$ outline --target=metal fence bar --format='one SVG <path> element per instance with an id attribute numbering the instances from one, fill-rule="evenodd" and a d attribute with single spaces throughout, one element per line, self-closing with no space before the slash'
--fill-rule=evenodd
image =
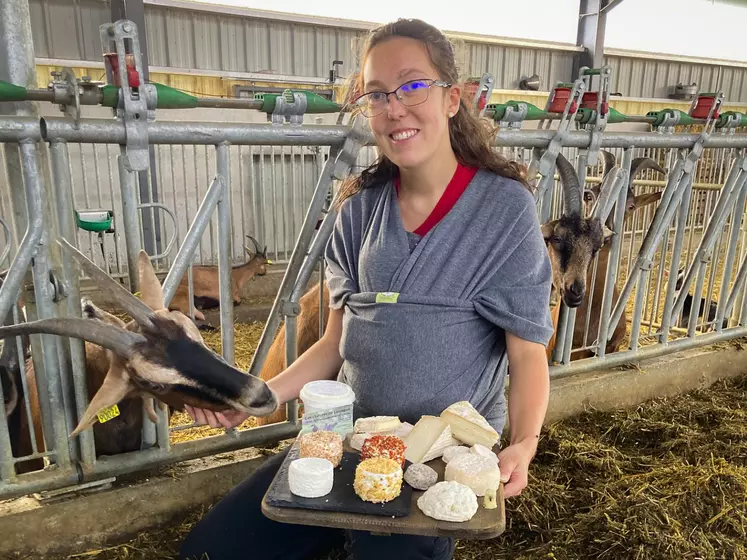
<path id="1" fill-rule="evenodd" d="M 129 283 L 130 292 L 139 292 L 138 261 L 138 256 L 141 246 L 140 226 L 137 194 L 137 174 L 126 169 L 125 164 L 126 159 L 124 146 L 123 145 L 117 159 L 120 179 L 120 188 L 122 200 L 122 218 L 126 243 Z"/>
<path id="2" fill-rule="evenodd" d="M 223 194 L 225 186 L 222 177 L 218 175 L 213 180 L 200 206 L 169 271 L 162 285 L 165 306 L 169 305 L 175 294 L 181 280 L 191 263 L 196 250 L 211 216 Z"/>
<path id="3" fill-rule="evenodd" d="M 72 219 L 74 209 L 73 206 L 69 156 L 67 142 L 51 142 L 50 149 L 54 189 L 56 189 L 60 235 L 77 249 L 77 238 L 75 226 Z M 76 407 L 76 418 L 82 418 L 87 400 L 87 374 L 84 341 L 76 338 L 69 338 L 72 375 Z M 68 283 L 67 313 L 69 317 L 81 318 L 79 272 L 73 268 L 71 260 L 63 257 L 62 262 L 64 276 Z M 95 461 L 95 451 L 92 430 L 85 430 L 78 436 L 82 462 L 90 464 Z"/>
<path id="4" fill-rule="evenodd" d="M 229 364 L 234 364 L 234 337 L 231 265 L 232 258 L 231 243 L 232 228 L 229 145 L 226 143 L 222 143 L 217 146 L 217 174 L 222 178 L 223 184 L 222 195 L 217 203 L 218 221 L 218 246 L 219 288 L 222 352 L 223 356 Z"/>

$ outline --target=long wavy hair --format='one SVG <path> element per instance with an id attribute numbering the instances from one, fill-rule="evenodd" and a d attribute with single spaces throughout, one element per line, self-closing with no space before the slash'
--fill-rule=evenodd
<path id="1" fill-rule="evenodd" d="M 491 148 L 496 130 L 489 122 L 476 116 L 467 106 L 463 96 L 459 109 L 448 125 L 451 145 L 457 159 L 462 165 L 485 169 L 507 178 L 514 179 L 530 190 L 524 166 L 509 160 Z M 404 37 L 420 41 L 426 48 L 431 62 L 438 72 L 440 79 L 452 84 L 458 83 L 459 77 L 453 45 L 438 29 L 418 19 L 400 19 L 372 30 L 363 48 L 360 65 L 362 69 L 371 50 L 379 44 L 392 37 Z M 384 155 L 380 154 L 376 161 L 356 176 L 350 176 L 341 183 L 335 204 L 338 209 L 346 199 L 364 189 L 393 179 L 398 173 L 398 167 Z M 363 91 L 363 71 L 352 77 L 349 100 L 353 101 L 359 92 Z"/>

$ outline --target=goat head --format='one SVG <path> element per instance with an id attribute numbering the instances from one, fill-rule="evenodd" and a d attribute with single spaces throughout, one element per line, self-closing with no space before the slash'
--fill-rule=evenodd
<path id="1" fill-rule="evenodd" d="M 176 409 L 183 409 L 185 404 L 216 411 L 234 408 L 258 417 L 270 414 L 279 406 L 276 397 L 263 381 L 233 367 L 205 345 L 197 327 L 185 314 L 165 309 L 162 289 L 146 253 L 140 250 L 138 259 L 141 299 L 136 298 L 65 240 L 61 238 L 58 243 L 102 289 L 108 292 L 133 319 L 123 328 L 97 320 L 72 318 L 44 319 L 20 325 L 0 327 L 0 338 L 24 334 L 42 333 L 79 338 L 101 346 L 111 351 L 110 368 L 101 387 L 94 396 L 71 437 L 96 423 L 98 412 L 115 404 L 126 397 L 146 393 Z"/>

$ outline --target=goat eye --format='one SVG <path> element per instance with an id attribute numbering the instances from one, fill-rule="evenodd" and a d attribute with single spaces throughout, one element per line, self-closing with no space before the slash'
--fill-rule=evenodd
<path id="1" fill-rule="evenodd" d="M 560 245 L 562 242 L 562 240 L 557 236 L 552 236 L 550 240 L 554 245 Z"/>

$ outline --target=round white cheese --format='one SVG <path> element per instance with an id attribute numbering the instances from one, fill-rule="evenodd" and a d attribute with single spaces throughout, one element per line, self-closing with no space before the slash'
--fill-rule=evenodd
<path id="1" fill-rule="evenodd" d="M 327 459 L 312 457 L 295 459 L 290 463 L 288 473 L 288 479 L 291 492 L 295 495 L 307 498 L 315 498 L 323 496 L 327 494 L 332 490 L 334 477 L 333 472 L 334 468 L 332 463 Z"/>
<path id="2" fill-rule="evenodd" d="M 497 465 L 499 462 L 498 456 L 490 449 L 480 444 L 474 444 L 470 450 L 473 454 L 489 458 L 495 461 Z"/>
<path id="3" fill-rule="evenodd" d="M 467 486 L 455 481 L 442 481 L 429 488 L 417 501 L 418 508 L 426 515 L 434 519 L 452 522 L 464 522 L 470 520 L 478 510 L 478 505 L 475 493 Z"/>
<path id="4" fill-rule="evenodd" d="M 443 452 L 442 460 L 447 464 L 454 458 L 460 455 L 464 454 L 469 453 L 470 449 L 469 447 L 458 445 L 454 445 L 446 448 Z"/>
<path id="5" fill-rule="evenodd" d="M 444 478 L 447 481 L 455 481 L 469 486 L 477 496 L 483 496 L 488 489 L 498 488 L 500 481 L 500 470 L 496 462 L 489 458 L 470 453 L 466 453 L 453 458 L 446 466 Z"/>

